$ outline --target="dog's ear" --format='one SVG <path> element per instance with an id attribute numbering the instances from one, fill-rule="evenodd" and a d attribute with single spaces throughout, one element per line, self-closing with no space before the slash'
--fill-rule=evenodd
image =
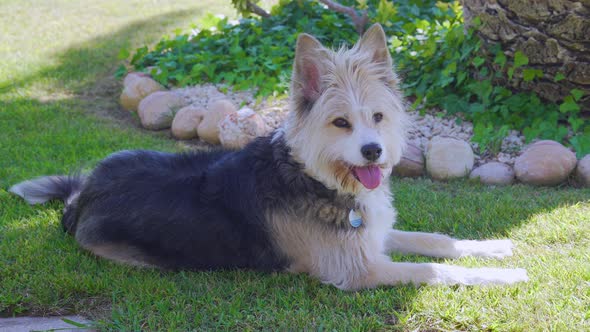
<path id="1" fill-rule="evenodd" d="M 320 97 L 322 90 L 322 80 L 323 70 L 322 61 L 326 56 L 326 50 L 319 41 L 310 35 L 303 33 L 299 35 L 296 46 L 294 64 L 292 78 L 292 92 L 297 103 L 297 110 L 310 110 L 315 102 Z"/>
<path id="2" fill-rule="evenodd" d="M 372 61 L 383 64 L 390 67 L 392 64 L 390 53 L 387 44 L 387 39 L 384 30 L 380 24 L 376 23 L 371 26 L 363 35 L 359 42 L 359 49 L 363 52 L 367 53 L 371 57 Z"/>
<path id="3" fill-rule="evenodd" d="M 358 46 L 360 51 L 368 55 L 373 62 L 380 64 L 383 68 L 383 77 L 381 78 L 387 85 L 393 89 L 396 89 L 398 84 L 398 80 L 393 70 L 393 62 L 388 48 L 386 35 L 381 25 L 377 23 L 369 28 L 364 34 L 360 40 Z"/>

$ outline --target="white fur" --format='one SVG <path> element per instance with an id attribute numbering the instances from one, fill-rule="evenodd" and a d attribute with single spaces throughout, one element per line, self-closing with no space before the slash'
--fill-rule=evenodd
<path id="1" fill-rule="evenodd" d="M 452 258 L 471 255 L 500 258 L 511 254 L 511 242 L 507 240 L 477 241 L 456 240 L 444 235 L 413 232 L 402 232 L 391 229 L 396 214 L 390 202 L 391 198 L 386 185 L 380 188 L 362 193 L 357 197 L 363 221 L 363 228 L 346 232 L 335 232 L 325 225 L 308 220 L 293 220 L 287 213 L 275 214 L 271 218 L 278 244 L 293 262 L 288 271 L 296 273 L 305 272 L 339 288 L 349 290 L 404 283 L 421 284 L 461 284 L 465 285 L 488 284 L 509 284 L 528 280 L 526 270 L 520 269 L 476 268 L 476 269 L 432 263 L 393 263 L 387 253 L 393 250 L 439 257 L 447 257 Z"/>
<path id="2" fill-rule="evenodd" d="M 398 163 L 404 150 L 407 120 L 401 95 L 397 90 L 397 78 L 393 72 L 383 30 L 376 25 L 367 31 L 357 45 L 350 50 L 342 49 L 336 52 L 325 49 L 317 40 L 307 35 L 300 36 L 297 45 L 291 92 L 291 114 L 275 139 L 283 134 L 294 158 L 304 164 L 304 171 L 328 187 L 344 194 L 354 194 L 363 220 L 363 227 L 346 231 L 338 231 L 307 216 L 308 220 L 296 220 L 286 211 L 273 212 L 269 217 L 276 242 L 292 262 L 289 272 L 306 272 L 342 289 L 355 289 L 403 283 L 427 284 L 505 284 L 529 280 L 524 269 L 468 268 L 430 263 L 423 264 L 391 262 L 388 252 L 395 251 L 453 258 L 471 255 L 500 258 L 512 255 L 512 243 L 508 240 L 477 241 L 457 240 L 444 235 L 391 230 L 396 216 L 389 187 L 389 175 L 393 166 Z M 382 184 L 374 190 L 368 190 L 353 179 L 343 181 L 337 165 L 341 162 L 351 166 L 362 166 L 368 164 L 361 154 L 361 146 L 370 143 L 378 143 L 384 151 L 376 163 L 382 167 Z M 344 118 L 352 125 L 347 130 L 332 125 L 335 118 Z M 377 123 L 372 119 L 376 112 L 383 113 L 383 121 Z M 305 109 L 303 101 L 313 101 L 311 109 Z"/>
<path id="3" fill-rule="evenodd" d="M 395 230 L 390 230 L 386 242 L 386 251 L 390 252 L 394 251 L 425 255 L 433 257 L 452 258 L 456 258 L 468 256 L 503 258 L 512 255 L 512 249 L 513 245 L 510 240 L 487 240 L 483 241 L 467 240 L 457 240 L 445 235 L 417 232 L 407 232 Z"/>

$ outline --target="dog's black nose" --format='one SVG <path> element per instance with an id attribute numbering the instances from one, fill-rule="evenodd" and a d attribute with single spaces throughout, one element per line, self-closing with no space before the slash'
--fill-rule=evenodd
<path id="1" fill-rule="evenodd" d="M 381 146 L 379 144 L 375 143 L 371 143 L 365 145 L 361 147 L 361 152 L 364 158 L 370 161 L 375 161 L 381 156 L 382 150 Z"/>

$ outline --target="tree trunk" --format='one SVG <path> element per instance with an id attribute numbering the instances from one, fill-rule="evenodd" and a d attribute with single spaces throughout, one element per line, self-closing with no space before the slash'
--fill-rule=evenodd
<path id="1" fill-rule="evenodd" d="M 470 25 L 475 17 L 479 17 L 482 24 L 478 31 L 484 49 L 488 49 L 499 42 L 508 59 L 512 59 L 515 52 L 520 51 L 529 58 L 528 68 L 542 69 L 544 76 L 531 82 L 524 82 L 521 75 L 515 74 L 515 78 L 509 83 L 516 89 L 522 91 L 534 91 L 540 96 L 550 101 L 559 102 L 574 88 L 584 91 L 585 95 L 580 102 L 586 112 L 590 109 L 590 0 L 573 1 L 569 0 L 462 0 L 466 25 Z M 557 74 L 566 76 L 562 80 L 554 81 Z"/>

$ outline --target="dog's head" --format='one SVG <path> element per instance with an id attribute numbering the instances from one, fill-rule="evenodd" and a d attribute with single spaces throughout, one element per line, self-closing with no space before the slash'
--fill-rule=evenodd
<path id="1" fill-rule="evenodd" d="M 357 194 L 363 190 L 371 190 L 380 186 L 388 178 L 393 166 L 399 162 L 405 143 L 405 127 L 406 117 L 402 97 L 398 90 L 399 81 L 393 71 L 391 58 L 387 46 L 385 33 L 380 25 L 376 24 L 367 31 L 352 49 L 341 49 L 335 52 L 323 47 L 319 41 L 307 34 L 300 35 L 297 41 L 290 93 L 290 114 L 284 126 L 284 135 L 294 158 L 303 164 L 306 173 L 330 188 L 340 192 Z"/>

